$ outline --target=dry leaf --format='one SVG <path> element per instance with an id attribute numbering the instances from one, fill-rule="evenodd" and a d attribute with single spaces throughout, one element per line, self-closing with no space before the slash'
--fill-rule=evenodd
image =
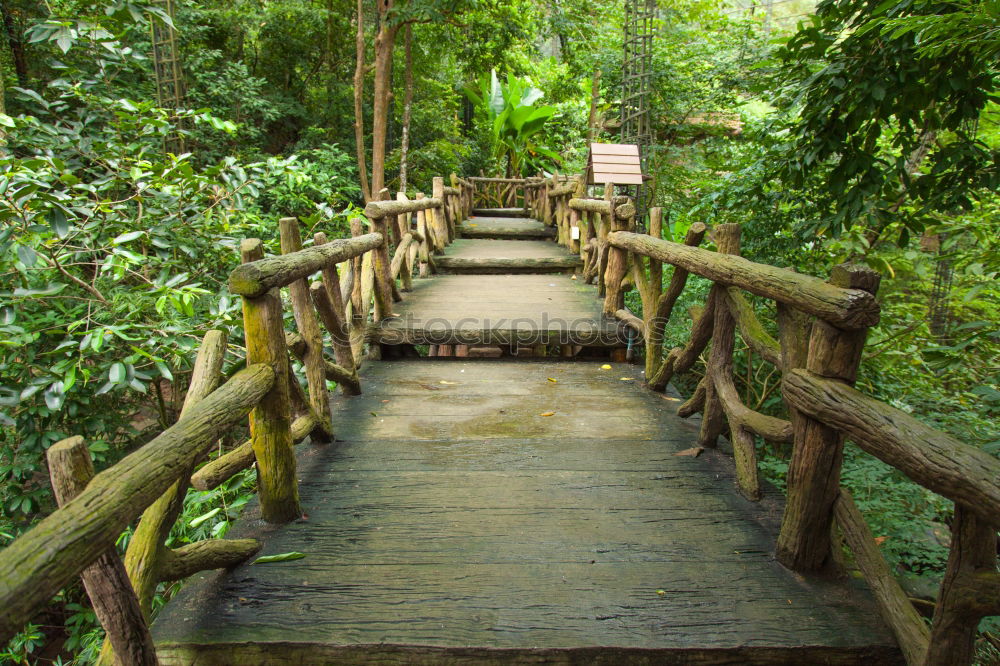
<path id="1" fill-rule="evenodd" d="M 888 538 L 887 536 L 880 536 L 874 538 L 874 542 L 878 545 L 882 545 Z"/>
<path id="2" fill-rule="evenodd" d="M 440 388 L 426 384 L 420 384 L 421 387 L 427 390 L 436 391 L 442 390 Z"/>
<path id="3" fill-rule="evenodd" d="M 620 381 L 634 381 L 634 378 L 630 377 L 622 377 L 621 376 Z"/>
<path id="4" fill-rule="evenodd" d="M 546 379 L 550 382 L 557 383 L 558 380 L 550 377 Z"/>
<path id="5" fill-rule="evenodd" d="M 612 366 L 609 364 L 605 364 L 601 366 L 602 371 L 603 370 L 608 370 L 612 369 Z"/>
<path id="6" fill-rule="evenodd" d="M 457 385 L 457 382 L 454 382 L 445 380 L 441 380 L 439 383 L 443 385 Z"/>
<path id="7" fill-rule="evenodd" d="M 662 396 L 665 400 L 678 402 L 681 401 L 680 399 L 675 397 L 669 396 Z"/>
<path id="8" fill-rule="evenodd" d="M 660 596 L 664 596 L 666 595 L 666 591 L 662 589 L 657 589 L 656 592 L 656 594 Z"/>
<path id="9" fill-rule="evenodd" d="M 547 417 L 552 416 L 556 413 L 554 411 L 550 411 L 548 412 L 544 412 L 540 414 L 540 416 Z"/>
<path id="10" fill-rule="evenodd" d="M 701 447 L 694 447 L 687 449 L 683 450 L 674 454 L 674 456 L 684 456 L 697 457 L 705 450 Z"/>

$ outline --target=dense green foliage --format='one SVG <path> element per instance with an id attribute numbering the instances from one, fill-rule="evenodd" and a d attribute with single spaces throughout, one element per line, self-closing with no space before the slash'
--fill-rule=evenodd
<path id="1" fill-rule="evenodd" d="M 178 3 L 175 17 L 187 88 L 185 109 L 157 106 L 148 22 L 165 20 L 157 2 L 14 0 L 5 4 L 12 30 L 3 44 L 4 110 L 0 121 L 0 410 L 0 546 L 52 509 L 43 451 L 63 436 L 83 434 L 99 467 L 113 462 L 175 420 L 198 339 L 211 327 L 230 331 L 229 372 L 242 362 L 239 304 L 224 288 L 240 237 L 258 236 L 274 244 L 277 217 L 295 214 L 305 226 L 341 236 L 361 199 L 353 131 L 354 9 L 346 0 Z M 859 383 L 866 391 L 972 444 L 1000 455 L 1000 288 L 1000 176 L 996 4 L 977 0 L 825 1 L 785 0 L 769 18 L 702 0 L 661 4 L 653 55 L 652 120 L 656 146 L 650 156 L 652 202 L 666 209 L 670 237 L 680 239 L 692 221 L 743 223 L 745 257 L 821 275 L 846 258 L 865 261 L 882 272 L 883 322 L 872 332 Z M 463 2 L 401 2 L 392 19 L 413 21 L 414 100 L 408 159 L 411 190 L 429 192 L 434 174 L 574 172 L 583 165 L 593 72 L 602 70 L 597 109 L 601 140 L 614 140 L 622 71 L 622 2 Z M 949 505 L 851 446 L 843 476 L 882 542 L 882 549 L 900 575 L 934 581 L 941 573 Z M 24 664 L 57 659 L 92 662 L 102 634 L 79 588 L 66 589 L 44 616 L 0 652 L 0 659 Z M 254 485 L 246 473 L 209 493 L 191 492 L 171 539 L 177 543 L 223 534 Z M 750 406 L 781 414 L 776 373 L 741 349 L 737 364 L 740 389 Z M 401 158 L 403 54 L 396 48 L 388 132 L 386 184 L 394 188 Z M 935 275 L 943 261 L 953 271 L 944 330 L 929 325 Z M 789 450 L 762 445 L 764 471 L 781 486 Z M 708 285 L 693 279 L 679 308 L 703 301 Z M 671 344 L 683 344 L 691 322 L 679 315 L 668 330 Z M 364 126 L 371 132 L 371 73 L 366 78 Z M 365 3 L 369 49 L 376 28 L 372 3 Z M 700 368 L 678 382 L 693 387 Z M 762 320 L 775 318 L 760 301 Z"/>

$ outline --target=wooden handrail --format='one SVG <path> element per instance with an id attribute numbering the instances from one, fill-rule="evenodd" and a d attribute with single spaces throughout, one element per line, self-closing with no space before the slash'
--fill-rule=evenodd
<path id="1" fill-rule="evenodd" d="M 609 235 L 609 241 L 613 246 L 664 261 L 721 284 L 735 286 L 755 294 L 796 307 L 844 329 L 863 329 L 876 325 L 879 320 L 880 307 L 873 295 L 863 290 L 836 287 L 818 278 L 801 274 L 782 268 L 752 262 L 737 256 L 731 256 L 650 237 L 646 235 L 616 230 Z"/>
<path id="2" fill-rule="evenodd" d="M 409 201 L 390 200 L 384 201 L 372 201 L 367 204 L 364 211 L 366 216 L 370 219 L 380 219 L 386 217 L 435 208 L 440 208 L 443 204 L 442 198 L 432 197 L 430 198 L 417 199 Z"/>
<path id="3" fill-rule="evenodd" d="M 271 289 L 286 286 L 294 281 L 308 276 L 324 268 L 361 255 L 383 244 L 384 238 L 381 234 L 372 233 L 348 239 L 338 239 L 322 245 L 316 245 L 293 253 L 266 258 L 241 265 L 229 275 L 229 288 L 232 293 L 252 298 L 260 297 Z"/>
<path id="4" fill-rule="evenodd" d="M 963 443 L 921 422 L 904 412 L 866 395 L 841 382 L 824 378 L 803 369 L 796 369 L 785 374 L 782 385 L 783 396 L 795 408 L 811 417 L 843 432 L 862 449 L 901 471 L 912 480 L 932 491 L 968 507 L 989 521 L 1000 522 L 1000 460 L 977 448 Z"/>
<path id="5" fill-rule="evenodd" d="M 196 405 L 170 428 L 110 468 L 96 475 L 83 491 L 71 501 L 45 518 L 4 550 L 0 572 L 0 641 L 5 642 L 29 621 L 34 610 L 41 606 L 117 540 L 122 531 L 174 483 L 193 460 L 206 452 L 221 435 L 246 416 L 275 382 L 275 370 L 265 365 L 252 365 L 239 373 Z"/>

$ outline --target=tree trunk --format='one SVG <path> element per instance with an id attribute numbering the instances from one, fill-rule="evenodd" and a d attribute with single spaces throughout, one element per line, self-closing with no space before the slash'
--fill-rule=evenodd
<path id="1" fill-rule="evenodd" d="M 393 49 L 398 26 L 389 24 L 388 16 L 396 0 L 377 0 L 379 26 L 375 41 L 375 70 L 373 112 L 371 193 L 376 194 L 384 188 L 384 173 L 387 137 L 389 104 L 392 92 L 390 79 Z"/>
<path id="2" fill-rule="evenodd" d="M 409 133 L 412 109 L 413 91 L 412 48 L 412 26 L 407 24 L 405 32 L 405 40 L 404 105 L 401 138 L 400 177 L 399 191 L 406 193 L 408 174 L 408 165 Z"/>
<path id="3" fill-rule="evenodd" d="M 0 0 L 0 8 L 6 32 L 19 87 L 29 87 L 27 60 L 25 55 L 20 31 L 17 26 L 11 13 L 8 0 Z"/>
<path id="4" fill-rule="evenodd" d="M 371 201 L 372 197 L 369 185 L 365 151 L 363 112 L 362 104 L 364 83 L 365 63 L 364 22 L 363 0 L 357 0 L 356 18 L 357 22 L 356 47 L 356 65 L 353 83 L 354 91 L 354 108 L 355 120 L 354 124 L 358 170 L 363 197 L 366 202 Z"/>

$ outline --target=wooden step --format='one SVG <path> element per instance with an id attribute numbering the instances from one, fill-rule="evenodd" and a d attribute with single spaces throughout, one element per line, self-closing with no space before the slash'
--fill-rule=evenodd
<path id="1" fill-rule="evenodd" d="M 462 223 L 460 227 L 460 236 L 464 238 L 487 239 L 546 239 L 555 237 L 556 233 L 554 227 L 549 227 L 537 220 L 526 218 L 474 216 Z"/>
<path id="2" fill-rule="evenodd" d="M 475 216 L 496 217 L 503 217 L 524 218 L 528 217 L 528 212 L 523 208 L 473 208 L 471 214 Z"/>
<path id="3" fill-rule="evenodd" d="M 551 241 L 470 239 L 455 240 L 446 250 L 445 254 L 435 260 L 440 271 L 451 273 L 520 274 L 570 273 L 582 266 L 582 259 Z"/>

